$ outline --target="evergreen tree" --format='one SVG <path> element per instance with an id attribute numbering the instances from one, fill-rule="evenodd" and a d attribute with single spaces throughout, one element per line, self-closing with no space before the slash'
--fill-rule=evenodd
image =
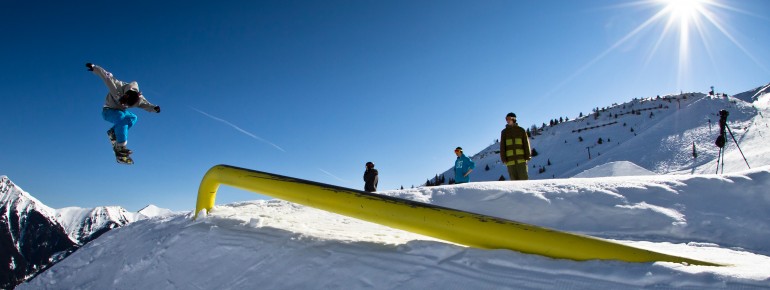
<path id="1" fill-rule="evenodd" d="M 534 147 L 533 149 L 532 147 L 531 152 L 531 157 L 535 157 L 535 156 L 539 155 L 539 154 Z"/>
<path id="2" fill-rule="evenodd" d="M 579 136 L 578 140 L 579 142 L 583 142 L 583 138 Z"/>
<path id="3" fill-rule="evenodd" d="M 485 171 L 489 171 L 490 169 L 488 163 L 485 168 Z"/>
<path id="4" fill-rule="evenodd" d="M 603 144 L 603 139 L 600 137 L 597 142 L 599 144 Z"/>
<path id="5" fill-rule="evenodd" d="M 499 181 L 505 181 L 506 180 L 504 176 L 502 174 L 498 180 Z"/>

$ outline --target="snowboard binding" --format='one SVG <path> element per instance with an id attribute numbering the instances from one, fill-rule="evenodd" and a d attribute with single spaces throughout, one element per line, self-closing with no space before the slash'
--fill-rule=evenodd
<path id="1" fill-rule="evenodd" d="M 114 153 L 115 153 L 116 161 L 121 164 L 132 165 L 134 162 L 130 155 L 134 152 L 124 147 L 118 147 L 116 144 L 116 139 L 115 134 L 112 128 L 107 131 L 108 137 L 112 145 Z"/>

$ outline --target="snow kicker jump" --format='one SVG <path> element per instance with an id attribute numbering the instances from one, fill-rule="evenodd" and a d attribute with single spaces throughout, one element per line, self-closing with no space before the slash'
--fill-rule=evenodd
<path id="1" fill-rule="evenodd" d="M 304 205 L 375 223 L 460 244 L 483 249 L 506 249 L 555 258 L 578 260 L 617 260 L 631 262 L 651 262 L 662 261 L 711 266 L 722 266 L 718 264 L 659 253 L 632 247 L 599 238 L 559 231 L 499 218 L 402 199 L 304 180 L 225 165 L 218 165 L 211 168 L 202 179 L 197 198 L 195 218 L 202 209 L 209 211 L 214 207 L 217 189 L 223 184 Z"/>

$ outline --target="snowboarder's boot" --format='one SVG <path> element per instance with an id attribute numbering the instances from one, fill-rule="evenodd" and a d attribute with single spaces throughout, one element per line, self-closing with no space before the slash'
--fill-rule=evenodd
<path id="1" fill-rule="evenodd" d="M 134 163 L 133 160 L 129 155 L 133 152 L 124 145 L 119 145 L 117 144 L 113 147 L 116 158 L 116 161 L 119 163 L 130 165 Z"/>

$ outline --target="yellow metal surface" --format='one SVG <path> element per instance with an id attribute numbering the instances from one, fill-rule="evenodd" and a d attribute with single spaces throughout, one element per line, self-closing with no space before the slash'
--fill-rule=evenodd
<path id="1" fill-rule="evenodd" d="M 199 189 L 196 207 L 196 216 L 203 209 L 210 210 L 215 206 L 216 193 L 220 184 L 224 184 L 245 190 L 379 224 L 460 244 L 483 249 L 508 249 L 525 253 L 536 254 L 554 258 L 569 259 L 581 261 L 597 259 L 633 262 L 651 262 L 662 261 L 700 265 L 721 266 L 717 264 L 640 249 L 593 237 L 565 232 L 483 215 L 428 204 L 370 193 L 225 165 L 213 166 L 205 175 Z"/>

